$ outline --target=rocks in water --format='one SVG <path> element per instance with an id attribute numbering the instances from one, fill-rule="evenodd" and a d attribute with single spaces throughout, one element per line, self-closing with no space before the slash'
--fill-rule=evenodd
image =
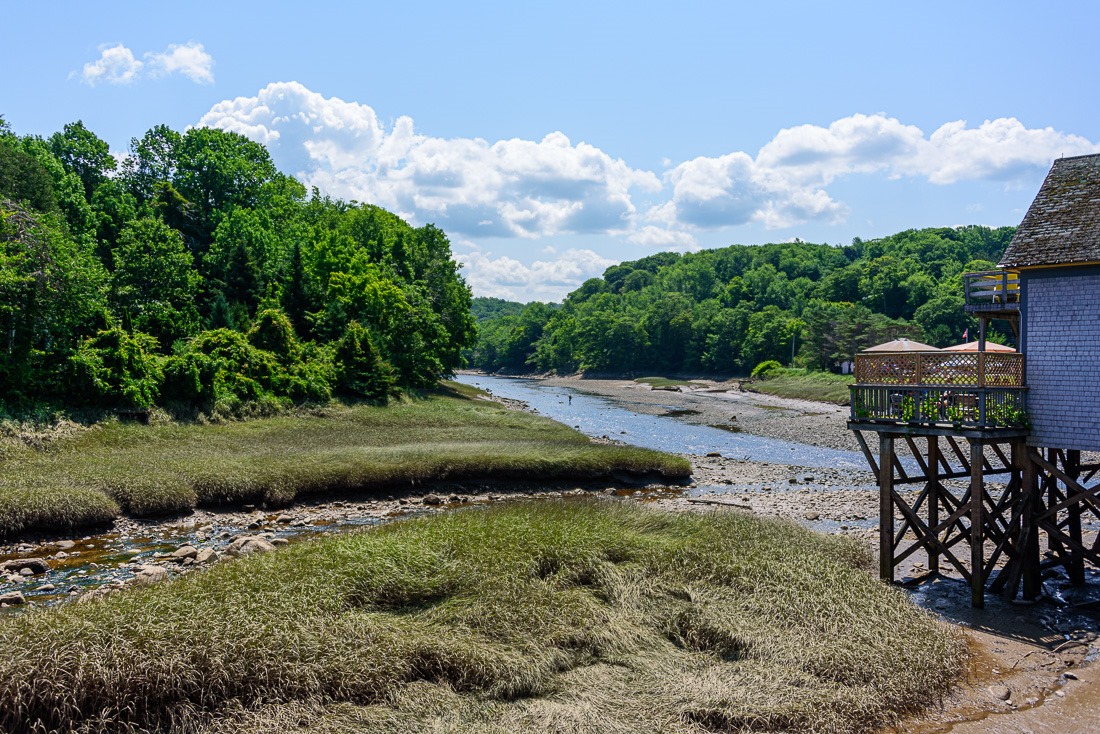
<path id="1" fill-rule="evenodd" d="M 426 505 L 430 505 L 434 506 L 441 505 L 443 502 L 442 498 L 437 494 L 431 493 L 432 494 L 425 495 L 422 499 L 422 503 Z"/>
<path id="2" fill-rule="evenodd" d="M 42 558 L 25 558 L 11 560 L 0 563 L 0 571 L 19 573 L 23 575 L 36 575 L 48 572 L 50 570 L 50 566 L 46 560 Z"/>
<path id="3" fill-rule="evenodd" d="M 818 521 L 821 517 L 819 513 L 815 512 L 808 512 L 804 514 L 804 518 L 808 521 Z"/>
<path id="4" fill-rule="evenodd" d="M 275 522 L 278 524 L 291 524 L 295 519 L 292 515 L 282 514 L 276 518 Z"/>
<path id="5" fill-rule="evenodd" d="M 22 605 L 26 603 L 26 599 L 21 592 L 16 591 L 0 595 L 0 606 L 11 606 Z"/>

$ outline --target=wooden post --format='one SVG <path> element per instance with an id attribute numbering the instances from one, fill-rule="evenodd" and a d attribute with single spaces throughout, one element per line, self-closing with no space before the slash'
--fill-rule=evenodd
<path id="1" fill-rule="evenodd" d="M 939 466 L 940 461 L 938 440 L 938 436 L 928 436 L 928 492 L 927 496 L 928 508 L 928 525 L 930 532 L 935 532 L 934 528 L 939 524 L 939 505 L 940 501 Z M 936 537 L 931 540 L 927 547 L 927 560 L 929 572 L 939 573 L 939 552 L 938 548 L 939 534 L 935 533 Z"/>
<path id="2" fill-rule="evenodd" d="M 1082 528 L 1082 497 L 1077 501 L 1073 502 L 1066 508 L 1068 513 L 1068 535 L 1078 545 L 1067 548 L 1069 559 L 1067 566 L 1070 583 L 1075 586 L 1081 586 L 1085 584 L 1085 577 L 1084 556 L 1078 548 L 1083 545 Z M 1076 481 L 1080 479 L 1080 450 L 1066 450 L 1065 455 L 1065 463 L 1064 468 L 1066 475 Z M 1076 490 L 1066 484 L 1066 495 L 1068 500 L 1071 493 L 1076 494 Z"/>
<path id="3" fill-rule="evenodd" d="M 1038 531 L 1034 524 L 1034 514 L 1039 506 L 1038 467 L 1032 459 L 1030 451 L 1026 445 L 1025 439 L 1016 439 L 1023 464 L 1023 477 L 1021 485 L 1023 508 L 1021 520 L 1021 537 L 1019 543 L 1019 550 L 1023 554 L 1022 569 L 1023 600 L 1035 600 L 1041 592 L 1040 548 L 1039 544 Z"/>
<path id="4" fill-rule="evenodd" d="M 978 440 L 970 439 L 970 450 L 971 479 L 970 484 L 970 522 L 972 607 L 984 608 L 984 576 L 983 572 L 984 560 L 984 495 L 983 472 L 984 447 Z"/>
<path id="5" fill-rule="evenodd" d="M 891 583 L 894 581 L 894 516 L 892 496 L 893 492 L 894 436 L 880 432 L 879 463 L 880 515 L 879 522 L 879 530 L 880 578 Z"/>

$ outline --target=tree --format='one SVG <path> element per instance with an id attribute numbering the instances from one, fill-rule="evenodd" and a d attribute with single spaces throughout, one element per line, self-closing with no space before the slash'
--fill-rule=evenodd
<path id="1" fill-rule="evenodd" d="M 193 258 L 184 245 L 181 235 L 157 219 L 143 218 L 130 223 L 123 230 L 113 254 L 115 269 L 112 278 L 112 299 L 116 315 L 130 328 L 153 335 L 164 346 L 170 346 L 174 341 L 198 333 L 199 315 L 195 304 L 202 278 L 193 268 Z"/>
<path id="2" fill-rule="evenodd" d="M 109 145 L 90 131 L 79 120 L 74 123 L 66 124 L 62 131 L 51 136 L 49 140 L 49 148 L 68 172 L 75 174 L 82 182 L 86 200 L 91 201 L 93 190 L 106 180 L 108 174 L 116 169 L 117 164 L 109 149 Z"/>

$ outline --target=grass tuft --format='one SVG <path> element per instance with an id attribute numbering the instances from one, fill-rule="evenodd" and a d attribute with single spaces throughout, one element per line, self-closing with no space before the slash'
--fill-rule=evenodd
<path id="1" fill-rule="evenodd" d="M 868 554 L 855 543 L 813 534 L 792 523 L 727 514 L 667 514 L 614 501 L 516 502 L 416 519 L 227 562 L 156 587 L 123 591 L 88 604 L 30 613 L 0 623 L 0 731 L 329 732 L 528 732 L 871 731 L 940 696 L 960 673 L 965 649 L 957 636 L 870 575 Z"/>
<path id="2" fill-rule="evenodd" d="M 848 405 L 850 398 L 848 386 L 854 382 L 853 375 L 839 375 L 827 372 L 790 368 L 778 368 L 768 372 L 766 379 L 747 381 L 742 384 L 746 390 L 774 395 L 780 397 L 833 403 L 841 405 Z"/>

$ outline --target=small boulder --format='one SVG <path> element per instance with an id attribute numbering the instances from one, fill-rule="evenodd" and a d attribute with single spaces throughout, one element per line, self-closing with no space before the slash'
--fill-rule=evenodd
<path id="1" fill-rule="evenodd" d="M 226 549 L 227 554 L 238 557 L 254 553 L 270 552 L 274 550 L 275 546 L 267 540 L 259 537 L 249 536 L 244 536 L 234 540 Z"/>
<path id="2" fill-rule="evenodd" d="M 0 605 L 15 606 L 25 604 L 26 602 L 25 598 L 21 592 L 16 591 L 0 595 Z"/>
<path id="3" fill-rule="evenodd" d="M 206 564 L 217 560 L 218 558 L 217 552 L 209 548 L 199 550 L 194 559 L 196 564 Z"/>
<path id="4" fill-rule="evenodd" d="M 27 569 L 31 573 L 23 575 L 36 575 L 48 572 L 50 570 L 50 566 L 44 558 L 26 558 L 10 560 L 0 563 L 0 571 L 22 573 Z"/>
<path id="5" fill-rule="evenodd" d="M 196 558 L 199 552 L 198 549 L 190 545 L 186 545 L 173 552 L 170 556 L 171 559 L 178 562 L 182 562 L 188 559 L 192 559 Z"/>
<path id="6" fill-rule="evenodd" d="M 159 566 L 148 564 L 139 567 L 134 576 L 134 583 L 140 585 L 150 585 L 162 582 L 168 578 L 168 574 L 167 570 Z"/>
<path id="7" fill-rule="evenodd" d="M 719 458 L 721 457 L 721 453 L 717 451 L 707 452 L 706 457 L 711 458 Z"/>
<path id="8" fill-rule="evenodd" d="M 1011 690 L 1008 686 L 1001 684 L 988 686 L 988 691 L 993 697 L 1002 701 L 1008 701 L 1012 695 Z"/>
<path id="9" fill-rule="evenodd" d="M 433 505 L 433 506 L 442 504 L 443 500 L 436 494 L 432 493 L 427 495 L 422 498 L 422 503 L 426 505 Z"/>

